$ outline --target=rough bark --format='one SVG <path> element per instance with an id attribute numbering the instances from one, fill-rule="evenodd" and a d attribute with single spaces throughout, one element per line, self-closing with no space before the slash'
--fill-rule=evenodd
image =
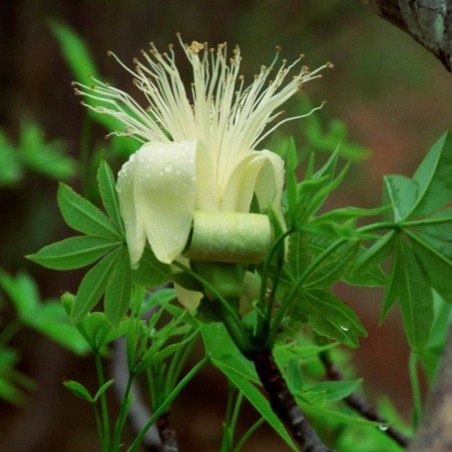
<path id="1" fill-rule="evenodd" d="M 443 64 L 448 71 L 452 73 L 452 0 L 359 0 L 360 2 L 369 6 L 377 14 L 410 35 L 422 45 L 434 54 Z"/>
<path id="2" fill-rule="evenodd" d="M 264 350 L 251 353 L 248 357 L 254 364 L 258 375 L 269 396 L 271 407 L 290 432 L 299 445 L 302 452 L 331 452 L 319 439 L 316 433 L 302 413 L 288 387 L 270 351 Z"/>
<path id="3" fill-rule="evenodd" d="M 452 325 L 449 330 L 449 335 L 445 345 L 441 362 L 437 377 L 430 391 L 424 413 L 419 427 L 408 451 L 411 452 L 443 452 L 452 450 Z"/>
<path id="4" fill-rule="evenodd" d="M 176 436 L 175 431 L 171 427 L 169 419 L 169 413 L 166 413 L 158 418 L 156 423 L 159 434 L 162 444 L 162 452 L 178 452 L 178 448 Z"/>

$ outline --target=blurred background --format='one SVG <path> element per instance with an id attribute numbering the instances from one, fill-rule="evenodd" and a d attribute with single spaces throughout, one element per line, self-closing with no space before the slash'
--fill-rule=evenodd
<path id="1" fill-rule="evenodd" d="M 30 274 L 41 299 L 56 299 L 65 290 L 75 291 L 81 275 L 76 272 L 52 272 L 26 261 L 23 257 L 53 241 L 69 236 L 56 207 L 57 180 L 62 179 L 88 196 L 93 168 L 89 165 L 91 148 L 101 156 L 105 129 L 89 121 L 70 84 L 75 77 L 65 59 L 55 33 L 60 23 L 69 27 L 85 41 L 101 75 L 127 90 L 132 86 L 128 74 L 105 53 L 111 49 L 127 64 L 152 40 L 162 50 L 180 31 L 185 41 L 239 44 L 243 55 L 243 71 L 248 77 L 273 60 L 275 44 L 283 47 L 282 55 L 291 61 L 304 52 L 306 64 L 313 68 L 332 60 L 335 70 L 325 72 L 324 78 L 305 86 L 312 106 L 328 100 L 318 117 L 329 134 L 345 145 L 344 157 L 356 160 L 347 182 L 340 188 L 335 200 L 339 205 L 376 206 L 380 201 L 382 175 L 395 172 L 410 176 L 430 147 L 452 123 L 452 77 L 433 56 L 404 34 L 353 0 L 258 1 L 194 0 L 19 0 L 0 2 L 0 262 L 3 286 L 20 272 Z M 89 357 L 79 357 L 17 321 L 17 311 L 5 290 L 0 301 L 1 346 L 8 345 L 7 377 L 24 387 L 22 402 L 0 402 L 0 450 L 11 452 L 98 451 L 94 420 L 89 406 L 64 389 L 61 383 L 64 378 L 78 379 L 89 387 L 95 387 L 94 365 Z M 386 393 L 407 419 L 411 403 L 407 370 L 407 350 L 397 311 L 390 315 L 383 328 L 377 328 L 382 292 L 340 288 L 341 293 L 357 309 L 370 333 L 362 342 L 362 347 L 354 353 L 356 373 L 365 377 L 365 387 L 372 401 Z M 227 385 L 215 370 L 206 370 L 183 393 L 172 411 L 183 451 L 217 451 L 225 400 L 218 392 L 227 391 Z M 270 430 L 262 430 L 243 450 L 282 451 L 280 440 Z M 299 147 L 322 148 L 303 133 L 303 120 L 283 127 L 280 134 L 293 134 Z M 110 159 L 116 170 L 124 158 L 118 151 Z M 291 101 L 288 110 L 296 113 L 301 107 L 299 101 Z"/>

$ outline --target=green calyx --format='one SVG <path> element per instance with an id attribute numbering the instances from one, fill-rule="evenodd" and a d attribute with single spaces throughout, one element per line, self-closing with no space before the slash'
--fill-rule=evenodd
<path id="1" fill-rule="evenodd" d="M 262 262 L 271 248 L 272 232 L 270 221 L 266 215 L 260 214 L 229 212 L 206 212 L 196 211 L 194 214 L 191 240 L 184 255 L 192 261 L 201 261 L 231 263 L 257 263 Z"/>
<path id="2" fill-rule="evenodd" d="M 224 299 L 238 299 L 242 295 L 244 288 L 243 289 L 245 270 L 243 266 L 236 264 L 231 264 L 211 262 L 205 262 L 200 261 L 192 263 L 195 271 L 207 282 L 209 283 L 209 287 L 204 287 L 204 293 L 209 300 L 218 300 L 217 294 L 221 295 Z M 211 287 L 215 289 L 215 293 L 209 288 Z"/>

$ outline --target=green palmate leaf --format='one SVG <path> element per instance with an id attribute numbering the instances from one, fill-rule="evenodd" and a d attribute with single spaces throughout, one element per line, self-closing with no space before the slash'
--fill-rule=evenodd
<path id="1" fill-rule="evenodd" d="M 1 148 L 0 157 L 0 186 L 6 185 L 17 182 L 23 176 L 23 172 L 20 164 L 17 157 L 17 152 L 14 146 L 11 142 L 7 135 L 0 129 L 0 150 Z"/>
<path id="2" fill-rule="evenodd" d="M 71 351 L 78 354 L 82 354 L 88 351 L 86 343 L 80 333 L 69 324 L 68 316 L 64 308 L 61 304 L 54 301 L 41 302 L 36 284 L 31 277 L 26 274 L 20 274 L 15 277 L 10 276 L 6 272 L 0 271 L 0 285 L 7 294 L 17 310 L 18 316 L 21 322 L 28 327 L 37 331 L 51 339 Z"/>
<path id="3" fill-rule="evenodd" d="M 305 180 L 298 184 L 297 203 L 295 204 L 293 212 L 291 212 L 293 219 L 293 224 L 295 227 L 300 224 L 302 224 L 309 219 L 311 215 L 319 209 L 323 203 L 325 186 L 329 181 L 328 175 L 318 179 Z"/>
<path id="4" fill-rule="evenodd" d="M 76 169 L 76 161 L 64 153 L 64 144 L 60 141 L 46 142 L 42 131 L 39 126 L 33 123 L 26 123 L 22 125 L 18 151 L 18 155 L 24 166 L 55 179 L 66 179 L 75 175 Z"/>
<path id="5" fill-rule="evenodd" d="M 452 134 L 448 131 L 435 143 L 415 173 L 413 179 L 417 184 L 419 188 L 419 195 L 410 216 L 422 216 L 430 214 L 442 208 L 452 200 Z"/>
<path id="6" fill-rule="evenodd" d="M 438 240 L 449 242 L 451 241 L 452 233 L 452 208 L 448 208 L 419 221 L 414 220 L 414 221 L 405 223 L 408 226 L 413 225 L 417 229 L 424 234 Z M 444 251 L 448 251 L 452 257 L 452 250 L 450 246 Z"/>
<path id="7" fill-rule="evenodd" d="M 171 267 L 158 261 L 154 254 L 149 247 L 146 247 L 142 257 L 137 268 L 132 268 L 132 275 L 133 283 L 139 286 L 145 286 L 143 287 L 153 288 L 161 286 L 169 282 L 172 274 Z"/>
<path id="8" fill-rule="evenodd" d="M 356 231 L 351 225 L 345 224 L 341 224 L 336 222 L 330 221 L 323 221 L 315 219 L 309 223 L 298 225 L 297 229 L 304 232 L 309 234 L 327 237 L 332 238 L 345 238 L 350 239 L 359 238 L 359 235 Z"/>
<path id="9" fill-rule="evenodd" d="M 76 80 L 88 85 L 92 85 L 92 76 L 98 78 L 98 71 L 90 53 L 89 49 L 81 37 L 71 28 L 56 21 L 51 21 L 50 26 L 59 44 L 63 56 L 73 73 Z M 98 114 L 88 109 L 88 115 L 95 121 L 106 127 L 108 130 L 113 131 L 120 129 L 122 125 L 120 121 L 108 115 Z M 134 140 L 121 140 L 122 148 L 128 154 L 136 150 L 137 147 Z M 84 101 L 89 104 L 94 105 L 100 101 L 85 97 Z"/>
<path id="10" fill-rule="evenodd" d="M 328 212 L 317 217 L 315 221 L 336 222 L 340 222 L 349 221 L 368 216 L 373 216 L 378 215 L 384 212 L 388 208 L 383 206 L 378 208 L 368 209 L 352 207 L 339 208 Z"/>
<path id="11" fill-rule="evenodd" d="M 415 350 L 421 349 L 425 345 L 429 338 L 434 317 L 433 306 L 433 298 L 431 286 L 425 275 L 423 270 L 410 248 L 404 243 L 403 250 L 403 256 L 401 260 L 403 267 L 403 281 L 400 299 L 404 328 L 410 346 Z"/>
<path id="12" fill-rule="evenodd" d="M 129 308 L 131 300 L 131 293 L 132 289 L 130 264 L 127 250 L 124 246 L 116 262 L 110 278 L 107 285 L 104 300 L 104 309 L 107 320 L 111 322 L 113 326 L 117 327 Z"/>
<path id="13" fill-rule="evenodd" d="M 239 374 L 235 369 L 231 369 L 231 367 L 223 362 L 220 357 L 212 359 L 212 363 L 238 388 L 259 413 L 285 441 L 294 451 L 298 450 L 293 441 L 290 437 L 282 423 L 273 411 L 268 401 L 262 393 L 258 390 L 256 386 L 249 381 L 246 377 Z"/>
<path id="14" fill-rule="evenodd" d="M 304 386 L 304 380 L 301 365 L 293 358 L 289 360 L 287 367 L 287 373 L 286 380 L 289 388 L 293 395 L 297 392 L 302 391 Z"/>
<path id="15" fill-rule="evenodd" d="M 69 27 L 55 21 L 51 21 L 50 24 L 51 28 L 57 39 L 62 51 L 64 58 L 78 79 L 87 83 L 91 83 L 88 74 L 96 75 L 97 72 L 95 64 L 87 47 L 78 35 L 73 31 Z"/>
<path id="16" fill-rule="evenodd" d="M 29 312 L 20 318 L 26 326 L 32 328 L 72 352 L 81 355 L 86 354 L 89 350 L 86 342 L 78 330 L 69 324 L 69 318 L 64 308 L 60 303 L 52 301 L 40 304 L 39 308 Z"/>
<path id="17" fill-rule="evenodd" d="M 115 180 L 113 173 L 107 162 L 103 160 L 100 164 L 97 174 L 97 181 L 102 201 L 106 211 L 111 219 L 117 230 L 124 234 L 123 224 L 122 224 L 119 207 L 116 189 Z"/>
<path id="18" fill-rule="evenodd" d="M 80 268 L 90 264 L 99 259 L 110 250 L 121 244 L 118 240 L 107 239 L 99 237 L 87 236 L 77 236 L 54 243 L 43 248 L 38 253 L 27 256 L 27 258 L 47 268 L 59 270 L 66 270 Z"/>
<path id="19" fill-rule="evenodd" d="M 288 206 L 292 209 L 288 213 L 289 218 L 295 227 L 302 224 L 308 220 L 312 214 L 316 212 L 324 203 L 328 195 L 340 182 L 340 176 L 334 181 L 334 175 L 338 158 L 336 151 L 318 171 L 314 173 L 314 157 L 311 158 L 309 164 L 304 180 L 297 185 L 296 196 L 296 203 L 292 199 L 293 209 L 292 205 Z"/>
<path id="20" fill-rule="evenodd" d="M 203 341 L 207 354 L 214 358 L 223 355 L 233 355 L 238 353 L 238 349 L 233 342 L 222 323 L 205 323 L 201 325 L 201 333 Z"/>
<path id="21" fill-rule="evenodd" d="M 359 255 L 355 263 L 354 271 L 357 273 L 365 273 L 374 268 L 378 265 L 385 259 L 389 256 L 392 250 L 394 237 L 396 233 L 395 231 L 391 231 L 379 239 L 371 246 Z"/>
<path id="22" fill-rule="evenodd" d="M 452 296 L 451 283 L 450 279 L 452 275 L 452 259 L 451 259 L 429 243 L 429 236 L 426 237 L 421 234 L 417 234 L 407 231 L 406 233 L 410 238 L 414 253 L 430 283 L 446 302 L 452 305 Z M 450 243 L 447 243 L 448 247 L 451 248 Z"/>
<path id="23" fill-rule="evenodd" d="M 39 295 L 37 286 L 34 280 L 27 274 L 20 273 L 14 278 L 6 272 L 0 269 L 0 285 L 9 297 L 11 301 L 14 305 L 20 316 L 25 315 L 39 307 Z"/>
<path id="24" fill-rule="evenodd" d="M 371 246 L 368 248 L 361 246 L 357 255 L 350 268 L 350 272 L 345 276 L 344 281 L 351 285 L 371 287 L 381 287 L 386 286 L 387 280 L 386 274 L 382 270 L 379 265 L 384 260 L 389 256 L 392 250 L 393 242 L 395 231 L 391 231 L 380 238 Z"/>
<path id="25" fill-rule="evenodd" d="M 306 269 L 309 263 L 310 259 L 310 254 L 308 253 L 307 236 L 306 234 L 300 231 L 296 231 L 290 235 L 289 240 L 287 260 L 289 272 L 294 281 L 295 280 L 298 279 L 303 273 Z"/>
<path id="26" fill-rule="evenodd" d="M 408 217 L 415 203 L 418 196 L 418 186 L 413 180 L 401 175 L 388 175 L 383 178 L 384 185 L 383 188 L 383 205 L 389 204 L 392 208 L 392 210 L 387 212 L 386 218 L 392 221 L 400 222 Z"/>
<path id="27" fill-rule="evenodd" d="M 401 256 L 399 252 L 395 252 L 392 257 L 391 269 L 390 270 L 388 282 L 385 292 L 382 310 L 380 318 L 380 325 L 382 324 L 385 318 L 392 308 L 400 296 L 402 280 L 403 280 L 403 267 L 401 264 Z M 399 240 L 401 240 L 398 233 L 393 240 L 393 246 L 398 247 Z"/>
<path id="28" fill-rule="evenodd" d="M 84 277 L 79 287 L 76 297 L 75 303 L 72 308 L 70 316 L 71 322 L 76 323 L 80 321 L 97 303 L 104 293 L 117 263 L 123 251 L 121 246 L 111 252 L 94 266 Z"/>
<path id="29" fill-rule="evenodd" d="M 350 395 L 354 392 L 361 383 L 363 379 L 355 379 L 357 380 L 341 381 L 335 381 L 321 382 L 314 385 L 306 389 L 306 391 L 320 391 L 325 393 L 326 400 L 332 402 L 341 400 Z"/>
<path id="30" fill-rule="evenodd" d="M 374 421 L 371 421 L 358 416 L 357 414 L 353 415 L 346 414 L 340 411 L 326 408 L 313 404 L 311 400 L 307 401 L 303 398 L 303 393 L 297 395 L 297 401 L 304 413 L 310 416 L 324 420 L 326 419 L 330 422 L 336 422 L 359 426 L 371 426 L 374 428 L 378 427 L 380 424 Z"/>
<path id="31" fill-rule="evenodd" d="M 358 336 L 367 336 L 366 330 L 353 310 L 332 294 L 326 291 L 320 290 L 310 290 L 303 293 L 301 304 L 306 306 L 302 308 L 306 313 L 310 327 L 319 334 L 336 340 L 351 347 L 359 347 Z"/>
<path id="32" fill-rule="evenodd" d="M 400 301 L 404 328 L 410 346 L 417 351 L 425 345 L 429 338 L 434 315 L 433 306 L 433 297 L 430 283 L 427 279 L 424 271 L 414 253 L 407 243 L 405 243 L 401 237 L 398 237 L 395 243 L 395 254 L 393 258 L 391 273 L 383 310 L 383 316 L 387 313 L 394 302 L 398 297 Z"/>
<path id="33" fill-rule="evenodd" d="M 77 329 L 91 348 L 92 350 L 99 351 L 103 346 L 124 335 L 128 329 L 129 320 L 128 319 L 121 322 L 118 328 L 114 328 L 108 320 L 103 312 L 96 311 L 85 315 L 81 321 L 76 326 Z M 65 292 L 61 298 L 61 302 L 67 312 L 71 312 L 76 303 L 76 297 L 75 295 Z"/>
<path id="34" fill-rule="evenodd" d="M 58 204 L 62 214 L 67 224 L 75 230 L 90 235 L 115 240 L 122 239 L 121 235 L 106 216 L 100 210 L 87 200 L 76 193 L 68 186 L 61 183 L 58 192 Z"/>
<path id="35" fill-rule="evenodd" d="M 348 243 L 342 247 L 335 253 L 334 253 L 314 270 L 304 283 L 304 287 L 311 289 L 312 288 L 318 288 L 329 287 L 336 282 L 344 278 L 348 274 L 353 262 L 354 256 L 358 253 L 360 246 L 360 242 L 357 241 Z"/>
<path id="36" fill-rule="evenodd" d="M 312 179 L 303 181 L 299 184 L 298 197 L 298 203 L 296 206 L 293 216 L 293 226 L 296 228 L 303 226 L 306 222 L 310 220 L 312 215 L 319 210 L 327 199 L 331 192 L 335 190 L 342 182 L 348 170 L 349 165 L 346 165 L 337 177 L 333 179 L 333 174 L 322 174 L 321 176 L 317 177 L 318 172 L 314 174 Z"/>
<path id="37" fill-rule="evenodd" d="M 348 133 L 346 125 L 343 121 L 336 119 L 331 120 L 324 128 L 319 118 L 318 114 L 314 113 L 305 118 L 305 125 L 303 131 L 309 146 L 317 151 L 333 152 L 339 147 L 339 155 L 348 160 L 362 160 L 368 158 L 371 154 L 370 149 L 348 141 L 347 137 Z M 312 110 L 312 106 L 304 95 L 302 98 L 302 110 L 308 112 Z"/>

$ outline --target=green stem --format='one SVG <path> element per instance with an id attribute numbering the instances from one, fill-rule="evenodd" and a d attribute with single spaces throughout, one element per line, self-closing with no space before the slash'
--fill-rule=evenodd
<path id="1" fill-rule="evenodd" d="M 232 382 L 228 380 L 229 385 L 228 386 L 228 395 L 226 411 L 224 425 L 222 441 L 220 449 L 221 452 L 226 452 L 230 451 L 233 440 L 233 436 L 231 432 L 231 421 L 233 410 L 233 404 L 234 396 L 236 392 L 236 387 Z"/>
<path id="2" fill-rule="evenodd" d="M 102 421 L 101 421 L 98 408 L 96 404 L 93 404 L 94 413 L 95 419 L 98 435 L 100 446 L 102 451 L 107 451 L 104 444 L 103 431 Z"/>
<path id="3" fill-rule="evenodd" d="M 109 416 L 106 395 L 105 390 L 100 397 L 102 417 L 103 424 L 104 442 L 105 451 L 110 451 L 110 433 Z M 100 389 L 105 383 L 104 374 L 101 359 L 99 351 L 94 351 L 95 359 L 96 370 L 98 378 L 98 383 Z"/>
<path id="4" fill-rule="evenodd" d="M 127 417 L 130 405 L 130 393 L 135 375 L 133 372 L 131 372 L 128 379 L 121 406 L 119 415 L 116 424 L 115 423 L 114 436 L 112 446 L 112 450 L 119 450 L 121 434 L 123 430 Z"/>
<path id="5" fill-rule="evenodd" d="M 239 452 L 248 439 L 259 427 L 265 423 L 265 419 L 262 417 L 251 426 L 247 431 L 241 438 L 235 447 L 234 446 L 233 452 Z"/>
<path id="6" fill-rule="evenodd" d="M 230 424 L 231 438 L 231 448 L 233 443 L 234 434 L 238 421 L 240 411 L 243 400 L 244 395 L 240 390 L 237 396 Z"/>
<path id="7" fill-rule="evenodd" d="M 409 358 L 409 375 L 412 389 L 413 399 L 413 426 L 415 430 L 421 418 L 422 410 L 422 402 L 420 386 L 417 367 L 418 360 L 415 352 L 411 352 Z"/>
<path id="8" fill-rule="evenodd" d="M 185 347 L 178 349 L 174 357 L 171 361 L 168 371 L 166 380 L 165 393 L 169 393 L 169 389 L 175 386 L 184 365 L 187 361 L 189 356 L 191 353 L 197 342 L 195 339 L 198 334 L 196 332 L 196 336 L 189 341 Z"/>
<path id="9" fill-rule="evenodd" d="M 146 423 L 128 450 L 128 452 L 133 452 L 138 450 L 138 448 L 146 433 L 149 429 L 160 416 L 167 410 L 169 406 L 181 391 L 194 377 L 204 366 L 210 362 L 210 356 L 205 356 L 202 360 L 197 363 L 185 376 L 173 390 L 168 396 L 163 403 L 159 406 L 151 417 Z"/>
<path id="10" fill-rule="evenodd" d="M 267 319 L 271 317 L 271 309 L 265 309 L 266 303 L 267 279 L 269 274 L 270 266 L 273 260 L 275 255 L 279 250 L 280 247 L 284 245 L 285 240 L 290 234 L 294 232 L 293 229 L 289 229 L 282 234 L 277 240 L 273 246 L 267 258 L 265 259 L 262 272 L 262 282 L 260 294 L 259 299 L 259 305 L 257 323 L 256 333 L 255 337 L 260 338 L 264 337 L 264 330 L 268 327 L 267 323 Z M 261 315 L 265 311 L 267 315 Z"/>

